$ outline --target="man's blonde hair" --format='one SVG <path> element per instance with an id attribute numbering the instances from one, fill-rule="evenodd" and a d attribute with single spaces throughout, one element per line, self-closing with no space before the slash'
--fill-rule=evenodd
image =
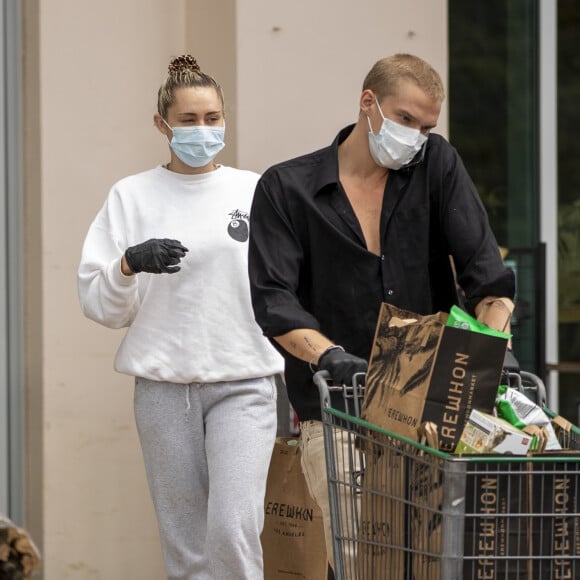
<path id="1" fill-rule="evenodd" d="M 445 92 L 441 78 L 434 68 L 425 61 L 413 55 L 407 54 L 397 54 L 381 59 L 375 63 L 367 75 L 363 83 L 363 90 L 371 89 L 376 95 L 379 100 L 391 95 L 397 91 L 399 81 L 403 79 L 410 80 L 436 101 L 442 102 L 445 97 Z"/>

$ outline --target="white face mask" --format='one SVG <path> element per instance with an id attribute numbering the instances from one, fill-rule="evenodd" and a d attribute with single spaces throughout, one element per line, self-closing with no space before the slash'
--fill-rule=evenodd
<path id="1" fill-rule="evenodd" d="M 219 127 L 201 125 L 199 126 L 171 127 L 164 119 L 162 119 L 168 128 L 172 130 L 173 136 L 170 142 L 170 146 L 180 160 L 191 167 L 197 168 L 203 167 L 211 162 L 224 147 L 225 126 L 217 126 Z"/>
<path id="2" fill-rule="evenodd" d="M 383 123 L 377 136 L 373 132 L 368 115 L 367 120 L 369 124 L 369 147 L 371 155 L 376 163 L 381 166 L 394 170 L 397 170 L 410 162 L 421 149 L 428 137 L 422 134 L 419 130 L 406 127 L 392 121 L 384 116 L 378 102 L 375 97 L 379 111 L 383 119 Z"/>

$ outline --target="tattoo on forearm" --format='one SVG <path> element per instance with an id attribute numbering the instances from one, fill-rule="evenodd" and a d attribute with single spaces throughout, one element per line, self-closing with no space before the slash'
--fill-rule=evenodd
<path id="1" fill-rule="evenodd" d="M 307 336 L 305 338 L 304 336 L 304 341 L 311 352 L 316 352 L 318 349 L 318 345 L 314 344 Z"/>

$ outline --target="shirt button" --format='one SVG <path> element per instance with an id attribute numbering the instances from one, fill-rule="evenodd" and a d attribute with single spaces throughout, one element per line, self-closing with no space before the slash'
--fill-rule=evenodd
<path id="1" fill-rule="evenodd" d="M 385 258 L 384 254 L 383 256 L 382 254 L 380 258 L 383 263 L 385 259 Z"/>
<path id="2" fill-rule="evenodd" d="M 393 289 L 388 289 L 390 290 L 387 290 L 386 294 L 389 296 L 393 296 L 395 292 L 394 291 Z"/>

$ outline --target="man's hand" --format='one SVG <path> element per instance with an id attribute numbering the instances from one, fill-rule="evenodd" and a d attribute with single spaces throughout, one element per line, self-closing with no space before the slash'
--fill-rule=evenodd
<path id="1" fill-rule="evenodd" d="M 152 273 L 173 273 L 178 272 L 181 268 L 177 266 L 188 250 L 179 241 L 170 239 L 151 239 L 139 244 L 131 247 L 127 249 L 124 256 L 127 264 L 133 273 L 145 272 Z"/>
<path id="2" fill-rule="evenodd" d="M 366 372 L 368 367 L 367 361 L 344 351 L 341 347 L 329 347 L 321 356 L 317 365 L 319 369 L 327 371 L 335 384 L 351 385 L 353 381 L 353 376 L 357 373 Z"/>

